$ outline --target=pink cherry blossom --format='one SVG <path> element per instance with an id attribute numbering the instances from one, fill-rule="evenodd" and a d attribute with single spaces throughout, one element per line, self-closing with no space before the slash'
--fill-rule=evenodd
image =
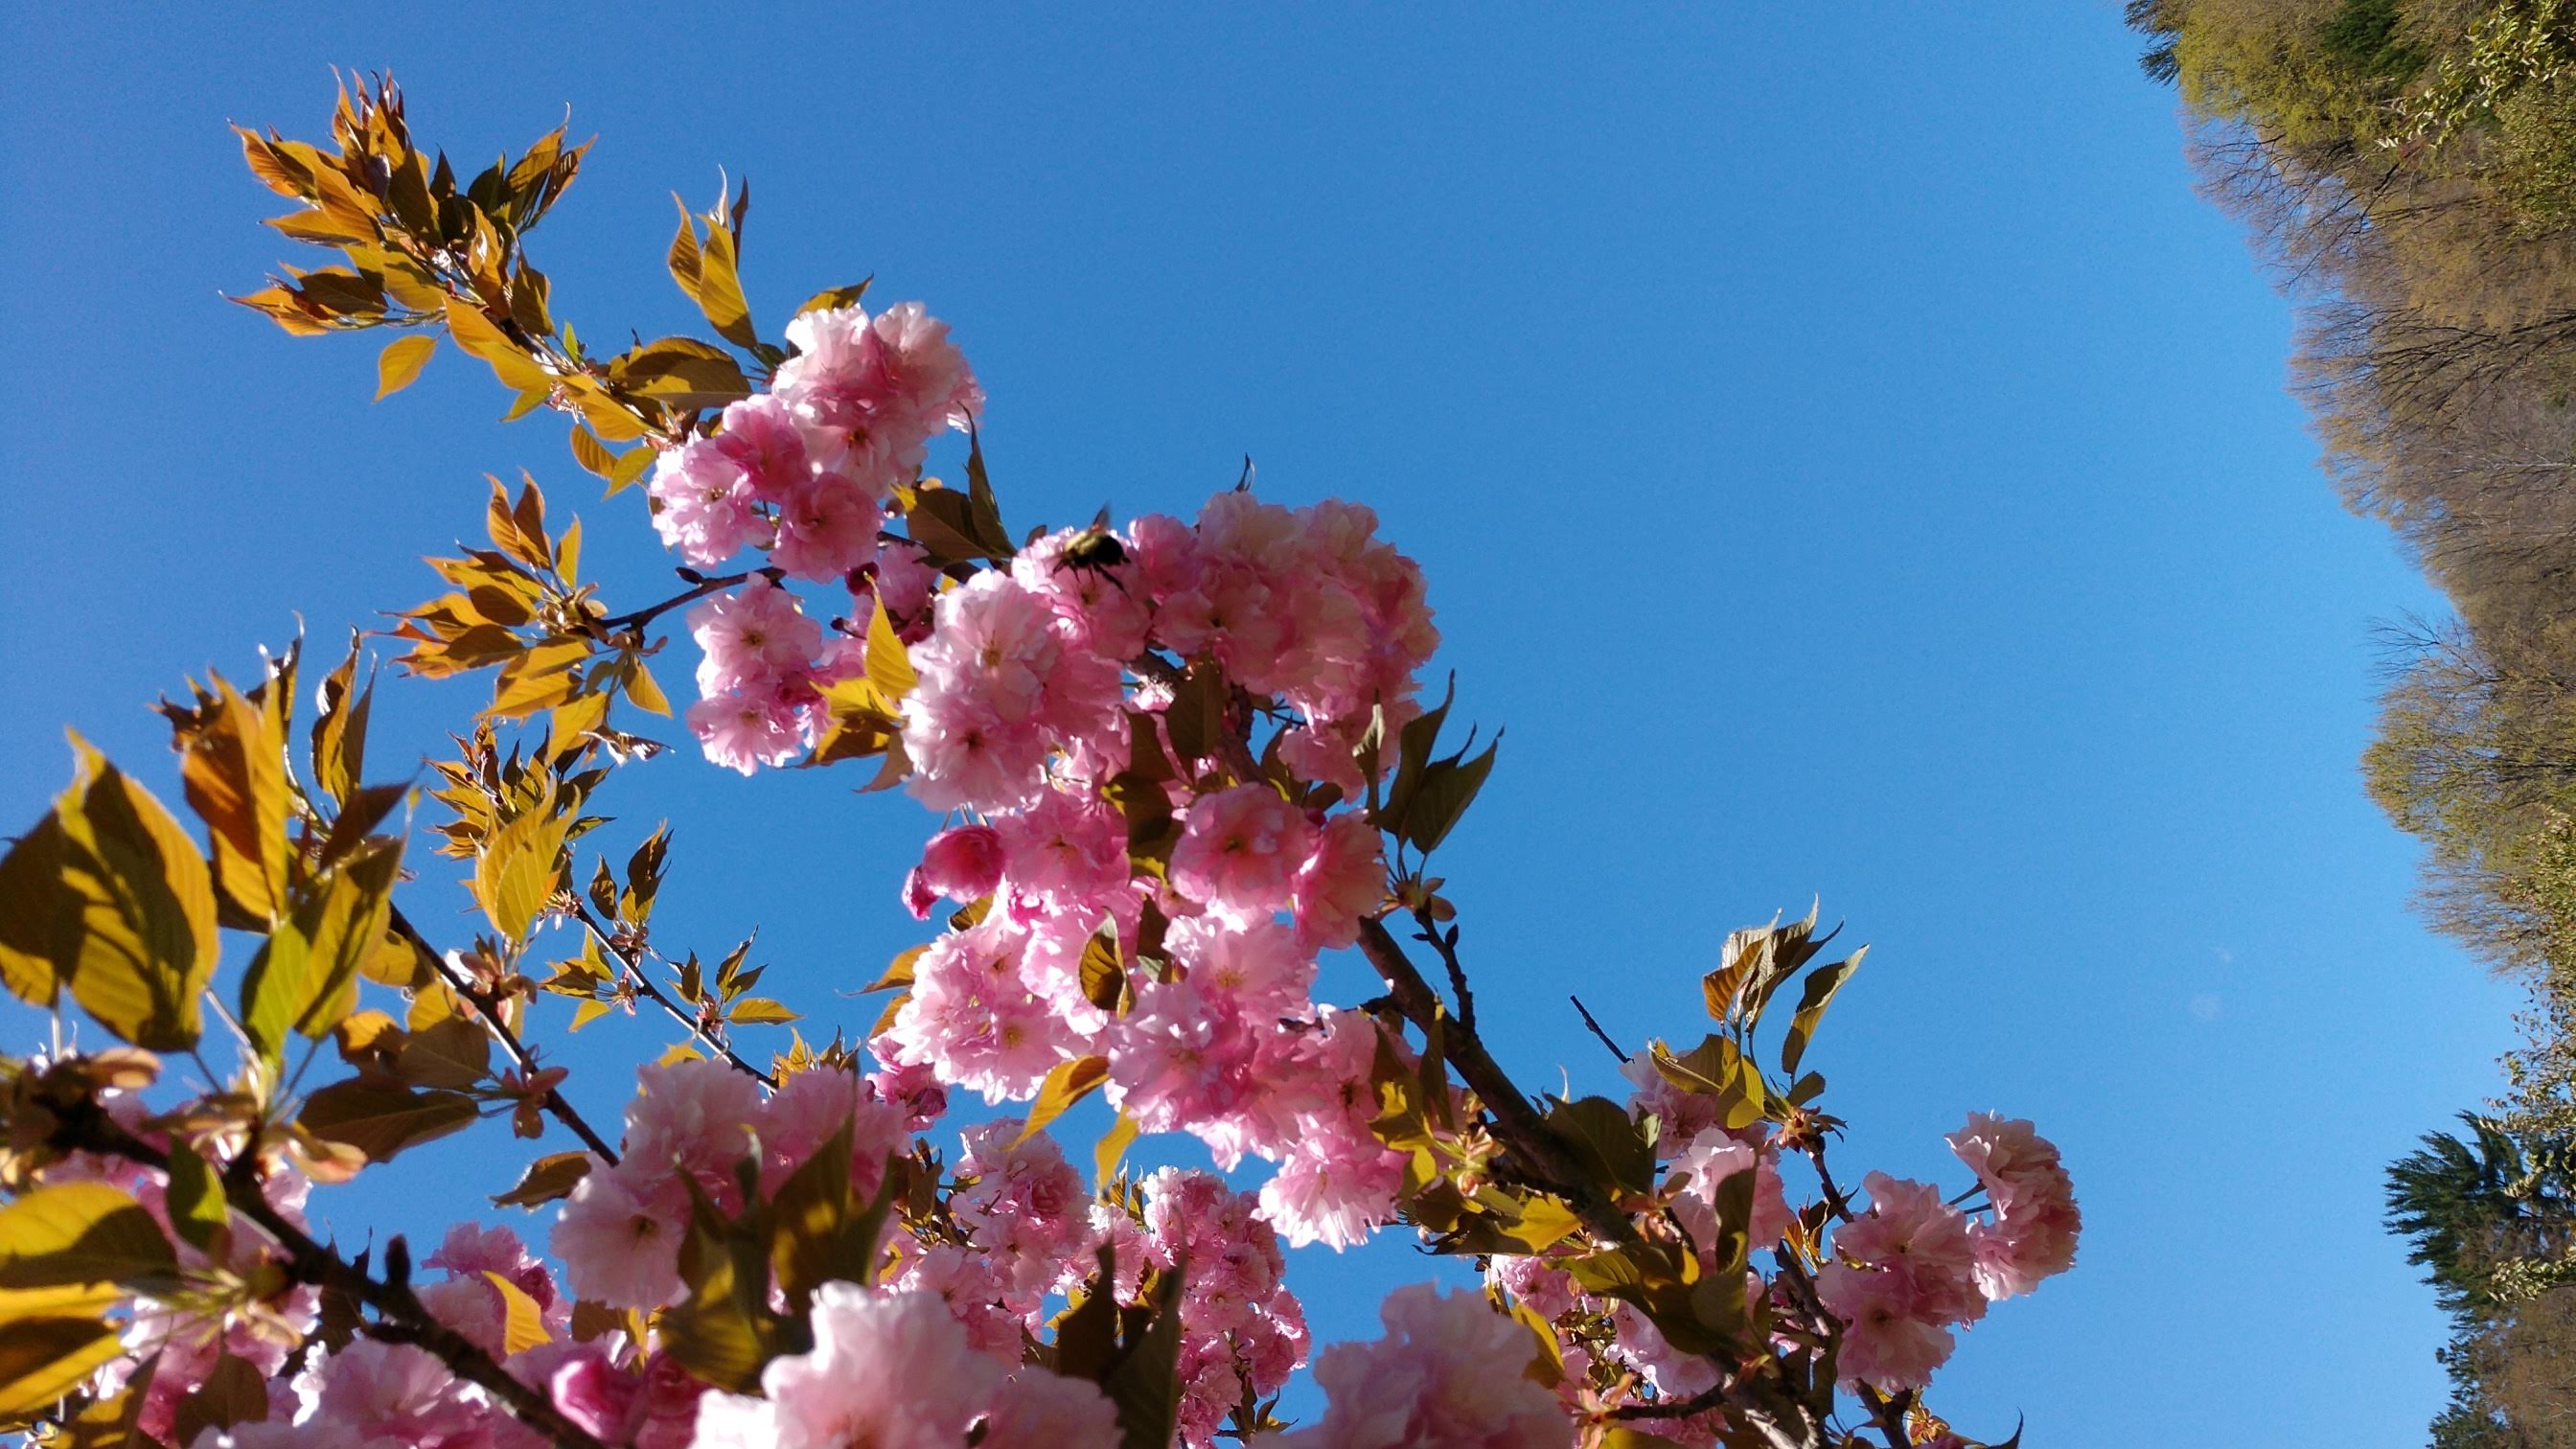
<path id="1" fill-rule="evenodd" d="M 734 592 L 714 595 L 692 607 L 686 617 L 690 632 L 703 653 L 696 677 L 702 695 L 712 696 L 734 691 L 757 693 L 772 690 L 782 676 L 804 669 L 822 649 L 823 637 L 820 625 L 803 613 L 796 595 L 761 578 Z"/>
<path id="2" fill-rule="evenodd" d="M 1261 919 L 1290 906 L 1297 873 L 1316 851 L 1318 828 L 1271 785 L 1255 782 L 1201 797 L 1190 805 L 1183 835 L 1171 854 L 1170 877 L 1174 886 L 1186 895 L 1245 920 Z"/>
<path id="3" fill-rule="evenodd" d="M 932 1064 L 941 1081 L 978 1090 L 993 1102 L 1031 1097 L 1054 1064 L 1072 1054 L 1078 1042 L 1045 1001 L 1031 992 L 1017 970 L 1024 936 L 998 912 L 968 930 L 942 936 L 915 964 L 912 992 L 883 1039 L 903 1061 Z"/>
<path id="4" fill-rule="evenodd" d="M 1043 792 L 1034 807 L 1000 818 L 997 828 L 1015 893 L 1036 897 L 1054 911 L 1098 910 L 1127 886 L 1130 874 L 1126 823 L 1114 808 L 1089 791 L 1054 787 Z"/>
<path id="5" fill-rule="evenodd" d="M 963 904 L 991 894 L 1000 884 L 1005 858 L 1001 834 L 990 826 L 970 825 L 943 830 L 926 844 L 921 862 L 907 880 L 906 897 L 917 919 L 927 919 L 932 902 L 943 897 Z"/>
<path id="6" fill-rule="evenodd" d="M 1299 937 L 1311 949 L 1335 949 L 1350 946 L 1358 939 L 1360 922 L 1377 914 L 1386 903 L 1386 877 L 1378 831 L 1359 813 L 1347 810 L 1324 821 L 1316 848 L 1296 872 L 1291 884 L 1291 901 Z"/>
<path id="7" fill-rule="evenodd" d="M 1021 1369 L 999 1389 L 978 1449 L 1115 1449 L 1122 1441 L 1115 1408 L 1095 1385 L 1032 1365 Z"/>
<path id="8" fill-rule="evenodd" d="M 1446 1449 L 1564 1449 L 1572 1435 L 1554 1395 L 1519 1372 L 1540 1350 L 1526 1328 L 1490 1308 L 1478 1293 L 1444 1294 L 1427 1283 L 1399 1288 L 1385 1300 L 1380 1313 L 1389 1334 L 1373 1344 L 1337 1344 L 1320 1354 L 1314 1375 L 1329 1397 L 1326 1410 L 1314 1426 L 1285 1437 L 1286 1449 L 1403 1449 L 1434 1444 Z"/>
<path id="9" fill-rule="evenodd" d="M 2038 1136 L 2031 1122 L 1975 1112 L 1961 1130 L 1947 1139 L 1956 1154 L 1974 1171 L 1987 1192 L 1995 1217 L 1971 1224 L 1978 1283 L 1988 1297 L 1999 1300 L 2030 1292 L 2039 1281 L 2072 1267 L 2082 1224 L 2069 1177 L 2053 1144 Z"/>
<path id="10" fill-rule="evenodd" d="M 1901 1274 L 1860 1269 L 1844 1263 L 1827 1264 L 1817 1276 L 1819 1298 L 1847 1325 L 1836 1368 L 1843 1383 L 1866 1383 L 1887 1394 L 1925 1387 L 1953 1350 L 1955 1339 L 1942 1318 L 1919 1303 L 1911 1280 Z"/>
<path id="11" fill-rule="evenodd" d="M 848 1283 L 826 1283 L 816 1291 L 811 1311 L 812 1351 L 773 1359 L 761 1373 L 762 1398 L 710 1392 L 699 1403 L 699 1449 L 839 1449 L 858 1443 L 877 1449 L 956 1449 L 1001 1390 L 1004 1368 L 973 1348 L 938 1296 L 928 1293 L 879 1294 Z"/>
<path id="12" fill-rule="evenodd" d="M 1756 1173 L 1748 1233 L 1749 1248 L 1756 1253 L 1778 1243 L 1793 1221 L 1778 1170 L 1776 1151 L 1758 1150 L 1720 1128 L 1710 1127 L 1695 1136 L 1674 1163 L 1674 1170 L 1689 1178 L 1673 1209 L 1704 1253 L 1714 1248 L 1719 1230 L 1714 1200 L 1723 1181 L 1749 1168 Z"/>

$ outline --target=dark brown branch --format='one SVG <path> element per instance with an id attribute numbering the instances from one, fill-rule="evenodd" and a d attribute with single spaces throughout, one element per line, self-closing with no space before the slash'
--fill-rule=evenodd
<path id="1" fill-rule="evenodd" d="M 1399 1012 L 1426 1034 L 1438 1022 L 1447 1059 L 1493 1117 L 1493 1133 L 1545 1187 L 1564 1194 L 1586 1226 L 1598 1239 L 1624 1247 L 1643 1242 L 1629 1216 L 1593 1183 L 1490 1054 L 1475 1033 L 1457 1021 L 1447 1019 L 1436 994 L 1380 921 L 1363 921 L 1359 946 L 1386 984 Z"/>
<path id="2" fill-rule="evenodd" d="M 604 632 L 641 628 L 668 611 L 706 596 L 741 584 L 755 577 L 764 577 L 775 585 L 785 576 L 781 569 L 770 567 L 703 580 L 690 590 L 639 610 L 600 621 L 597 627 Z"/>
<path id="3" fill-rule="evenodd" d="M 1474 1002 L 1463 966 L 1455 950 L 1455 924 L 1445 934 L 1427 909 L 1416 909 L 1415 918 L 1420 927 L 1417 938 L 1428 944 L 1443 961 L 1456 1003 L 1455 1015 L 1461 1027 L 1472 1033 L 1476 1027 Z"/>
<path id="4" fill-rule="evenodd" d="M 1578 996 L 1570 994 L 1569 1000 L 1589 1030 L 1614 1056 L 1622 1066 L 1629 1064 L 1632 1059 L 1628 1053 L 1619 1047 L 1601 1026 Z"/>
<path id="5" fill-rule="evenodd" d="M 576 902 L 572 912 L 605 954 L 620 966 L 623 976 L 685 1028 L 700 1045 L 736 1069 L 748 1075 L 774 1091 L 778 1085 L 776 1078 L 749 1063 L 707 1030 L 694 1014 L 684 1010 L 651 980 L 639 961 L 619 944 L 601 922 L 586 907 Z"/>
<path id="6" fill-rule="evenodd" d="M 533 1078 L 539 1070 L 534 1056 L 504 1021 L 497 998 L 464 977 L 397 907 L 390 918 L 394 927 L 452 991 L 475 1008 L 491 1037 L 498 1042 L 524 1075 Z M 618 1155 L 557 1089 L 549 1088 L 540 1107 L 564 1126 L 608 1166 L 616 1166 Z"/>
<path id="7" fill-rule="evenodd" d="M 558 1410 L 547 1394 L 516 1379 L 477 1345 L 431 1316 L 406 1285 L 376 1279 L 327 1249 L 273 1208 L 245 1172 L 225 1172 L 222 1178 L 230 1208 L 255 1224 L 289 1255 L 286 1270 L 292 1280 L 344 1293 L 378 1312 L 381 1321 L 370 1335 L 416 1346 L 436 1357 L 455 1374 L 490 1391 L 513 1415 L 565 1449 L 607 1449 L 603 1444 Z M 167 1171 L 169 1156 L 135 1138 L 100 1113 L 89 1121 L 80 1145 Z"/>
<path id="8" fill-rule="evenodd" d="M 1912 1390 L 1893 1396 L 1884 1395 L 1866 1383 L 1857 1386 L 1859 1395 L 1871 1411 L 1873 1419 L 1891 1449 L 1910 1449 L 1913 1440 L 1905 1425 L 1906 1412 L 1915 1398 Z"/>

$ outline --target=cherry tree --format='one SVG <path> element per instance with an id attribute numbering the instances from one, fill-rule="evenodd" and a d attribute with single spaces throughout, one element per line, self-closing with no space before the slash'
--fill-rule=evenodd
<path id="1" fill-rule="evenodd" d="M 714 333 L 597 350 L 564 321 L 525 243 L 582 165 L 561 129 L 467 181 L 412 141 L 398 90 L 379 80 L 341 94 L 326 147 L 243 130 L 250 170 L 296 207 L 270 225 L 339 257 L 240 298 L 298 336 L 386 328 L 378 395 L 406 386 L 444 343 L 488 367 L 527 413 L 568 417 L 573 458 L 678 555 L 679 593 L 614 604 L 535 483 L 493 486 L 479 544 L 433 562 L 444 589 L 312 681 L 298 640 L 240 686 L 214 675 L 165 702 L 192 823 L 77 738 L 73 782 L 0 859 L 0 983 L 117 1044 L 9 1059 L 0 1214 L 0 1413 L 49 1442 L 82 1445 L 1155 1446 L 1278 1439 L 1284 1447 L 1971 1444 L 1924 1397 L 1962 1327 L 2072 1263 L 2080 1221 L 2058 1153 L 2025 1122 L 1973 1113 L 1951 1137 L 1958 1181 L 1935 1185 L 1829 1165 L 1841 1127 L 1807 1058 L 1822 1017 L 1856 967 L 1808 917 L 1709 942 L 1701 1021 L 1625 1061 L 1626 1101 L 1525 1091 L 1488 1049 L 1436 857 L 1498 759 L 1426 686 L 1439 644 L 1423 575 L 1357 502 L 1285 508 L 1240 485 L 1183 512 L 1012 532 L 984 463 L 982 389 L 951 331 L 915 301 L 877 306 L 864 283 L 818 293 L 765 333 L 737 275 L 747 191 L 679 223 L 668 264 Z M 917 869 L 886 883 L 929 935 L 883 971 L 879 1014 L 818 1042 L 739 949 L 710 961 L 655 932 L 668 832 L 612 862 L 589 837 L 631 765 L 674 745 L 733 770 L 824 769 L 932 812 Z M 528 1159 L 497 1226 L 460 1222 L 426 1255 L 395 1235 L 355 1252 L 307 1230 L 307 1198 L 410 1151 L 496 1151 L 553 1130 L 579 1146 Z M 1351 1247 L 1390 1231 L 1478 1265 L 1484 1291 L 1399 1288 L 1378 1341 L 1316 1348 L 1284 1271 L 1288 1246 Z M 369 773 L 370 646 L 415 680 L 488 675 L 492 690 L 423 784 Z M 665 1022 L 675 1043 L 632 1082 L 571 1081 L 532 1033 L 545 996 L 570 999 L 572 1025 Z M 456 862 L 482 933 L 434 940 L 398 902 L 422 850 Z M 1318 1000 L 1318 959 L 1354 951 L 1384 990 L 1366 1001 Z M 675 711 L 650 667 L 678 628 L 692 643 L 696 699 Z M 1094 1094 L 1116 1124 L 1078 1163 L 1049 1129 Z M 1279 1395 L 1310 1360 L 1324 1408 L 1286 1425 Z M 1146 1164 L 1185 1135 L 1228 1175 Z M 438 822 L 413 841 L 398 817 L 422 794 Z M 929 475 L 932 449 L 963 447 L 957 483 Z"/>

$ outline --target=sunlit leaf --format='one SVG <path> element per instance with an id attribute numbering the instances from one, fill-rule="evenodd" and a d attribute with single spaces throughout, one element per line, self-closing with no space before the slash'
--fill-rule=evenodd
<path id="1" fill-rule="evenodd" d="M 1013 1145 L 1026 1142 L 1078 1101 L 1104 1085 L 1108 1078 L 1108 1060 L 1103 1056 L 1086 1056 L 1060 1062 L 1047 1074 L 1030 1109 L 1025 1124 Z"/>
<path id="2" fill-rule="evenodd" d="M 333 1084 L 310 1095 L 299 1120 L 314 1135 L 355 1148 L 373 1162 L 387 1161 L 413 1146 L 464 1129 L 478 1118 L 474 1098 L 449 1090 L 417 1091 L 359 1079 Z"/>
<path id="3" fill-rule="evenodd" d="M 407 387 L 418 378 L 436 348 L 436 335 L 429 333 L 417 333 L 398 338 L 385 347 L 378 359 L 379 387 L 375 398 L 380 400 Z"/>
<path id="4" fill-rule="evenodd" d="M 123 1190 L 98 1182 L 70 1182 L 39 1187 L 0 1208 L 0 1288 L 22 1290 L 112 1283 L 132 1289 L 165 1290 L 175 1281 L 176 1253 L 149 1212 Z"/>
<path id="5" fill-rule="evenodd" d="M 589 1173 L 598 1160 L 588 1150 L 547 1155 L 532 1163 L 512 1190 L 491 1199 L 495 1206 L 514 1206 L 532 1208 L 567 1197 Z"/>
<path id="6" fill-rule="evenodd" d="M 500 1296 L 504 1310 L 503 1357 L 508 1359 L 551 1340 L 543 1321 L 542 1311 L 526 1291 L 499 1272 L 487 1269 L 482 1275 Z"/>

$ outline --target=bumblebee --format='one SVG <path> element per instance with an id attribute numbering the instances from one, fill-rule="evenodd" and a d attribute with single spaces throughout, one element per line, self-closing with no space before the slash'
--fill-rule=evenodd
<path id="1" fill-rule="evenodd" d="M 1129 559 L 1123 545 L 1109 527 L 1109 511 L 1105 506 L 1090 525 L 1067 540 L 1053 566 L 1059 571 L 1070 568 L 1107 576 L 1108 571 L 1124 565 Z"/>

